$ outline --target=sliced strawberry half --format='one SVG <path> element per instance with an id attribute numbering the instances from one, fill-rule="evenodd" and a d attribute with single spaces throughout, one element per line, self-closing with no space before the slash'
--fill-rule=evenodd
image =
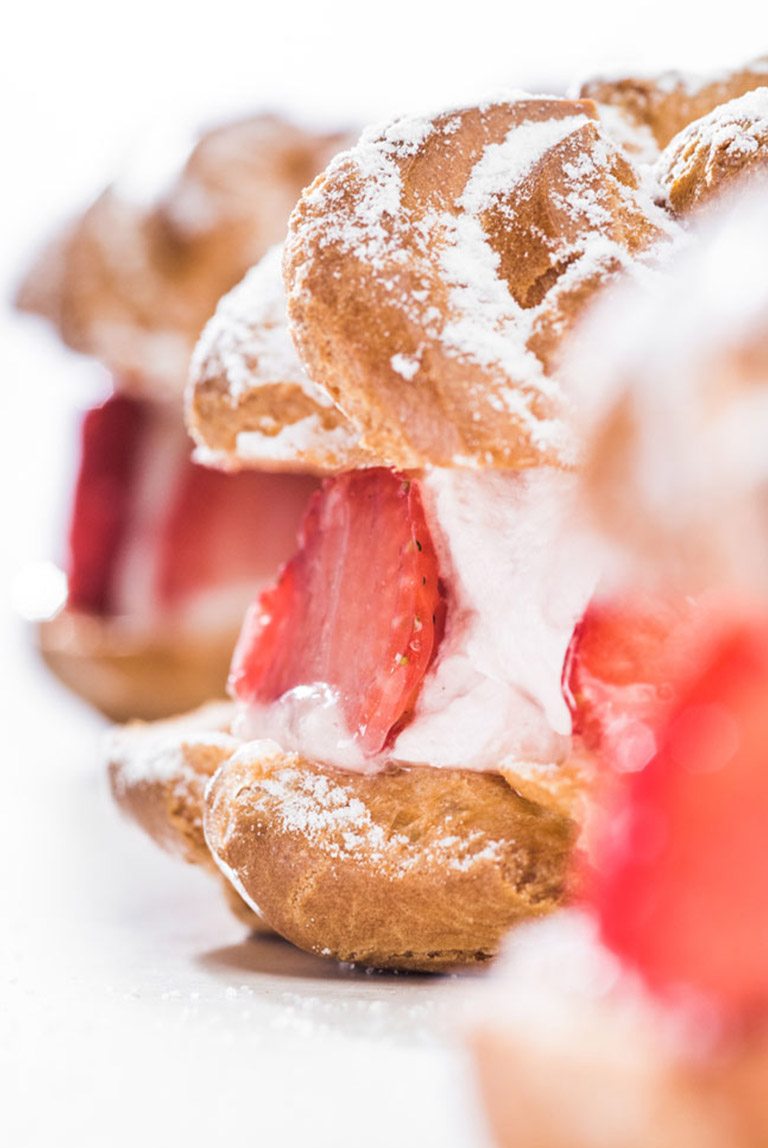
<path id="1" fill-rule="evenodd" d="M 310 495 L 318 488 L 318 480 L 307 476 L 250 472 L 227 474 L 199 466 L 185 458 L 159 544 L 157 591 L 160 601 L 172 607 L 198 592 L 219 586 L 250 583 L 255 587 L 267 581 L 294 550 L 297 530 Z"/>
<path id="2" fill-rule="evenodd" d="M 749 624 L 739 621 L 713 644 L 697 679 L 677 705 L 662 734 L 659 751 L 640 772 L 626 776 L 621 805 L 598 851 L 593 897 L 606 943 L 642 972 L 651 985 L 664 991 L 687 985 L 720 1005 L 726 1016 L 743 1019 L 768 1008 L 768 619 Z"/>
<path id="3" fill-rule="evenodd" d="M 680 683 L 686 681 L 696 663 L 697 652 L 706 639 L 706 610 L 683 595 L 636 593 L 594 599 L 575 631 L 566 658 L 563 677 L 564 692 L 571 709 L 575 732 L 581 736 L 587 746 L 622 772 L 640 768 L 655 749 L 655 732 L 662 726 L 677 698 Z"/>
<path id="4" fill-rule="evenodd" d="M 68 602 L 72 608 L 97 614 L 110 614 L 117 566 L 130 521 L 131 493 L 147 412 L 145 404 L 121 395 L 115 395 L 99 406 L 88 411 L 83 419 L 81 435 L 81 460 L 76 486 L 69 543 L 68 580 L 69 585 Z"/>
<path id="5" fill-rule="evenodd" d="M 328 686 L 337 697 L 349 729 L 366 755 L 375 755 L 387 745 L 412 712 L 423 678 L 434 656 L 444 628 L 445 601 L 439 582 L 438 564 L 417 484 L 383 468 L 353 472 L 327 481 L 310 502 L 299 537 L 300 550 L 286 566 L 276 587 L 261 595 L 248 613 L 234 657 L 229 688 L 244 701 L 272 702 L 299 686 Z"/>

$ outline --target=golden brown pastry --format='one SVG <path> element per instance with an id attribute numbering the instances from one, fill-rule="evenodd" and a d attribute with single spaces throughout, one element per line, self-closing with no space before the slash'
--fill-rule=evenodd
<path id="1" fill-rule="evenodd" d="M 519 920 L 545 914 L 559 903 L 577 826 L 550 797 L 551 808 L 524 799 L 498 775 L 417 768 L 360 776 L 311 764 L 269 742 L 242 743 L 230 733 L 234 707 L 221 702 L 169 722 L 129 725 L 114 737 L 109 751 L 112 790 L 123 811 L 166 850 L 211 871 L 214 861 L 258 917 L 300 947 L 319 954 L 366 965 L 433 971 L 490 959 L 505 932 Z"/>
<path id="2" fill-rule="evenodd" d="M 122 810 L 167 852 L 220 877 L 206 845 L 203 830 L 203 812 L 206 786 L 216 769 L 233 751 L 237 744 L 228 731 L 232 715 L 231 704 L 223 702 L 209 704 L 181 718 L 150 724 L 135 722 L 112 735 L 109 750 L 109 773 L 112 792 Z M 220 881 L 228 903 L 236 915 L 252 930 L 264 931 L 268 927 L 241 899 L 228 881 Z"/>
<path id="3" fill-rule="evenodd" d="M 356 147 L 338 157 L 303 195 L 292 217 L 284 256 L 289 316 L 300 357 L 309 376 L 325 388 L 360 429 L 364 446 L 403 469 L 434 466 L 517 467 L 570 461 L 568 438 L 563 426 L 564 398 L 551 367 L 561 338 L 596 290 L 636 261 L 652 261 L 675 233 L 675 227 L 640 188 L 634 168 L 603 136 L 591 101 L 522 98 L 422 119 L 401 119 L 381 130 L 366 132 Z"/>
<path id="4" fill-rule="evenodd" d="M 248 273 L 243 281 L 222 299 L 199 340 L 191 365 L 187 410 L 188 427 L 198 446 L 198 457 L 228 469 L 248 467 L 330 473 L 381 463 L 361 445 L 359 433 L 332 400 L 328 393 L 309 379 L 297 356 L 288 327 L 282 272 L 282 247 L 275 247 Z"/>
<path id="5" fill-rule="evenodd" d="M 768 57 L 760 57 L 744 67 L 718 76 L 691 75 L 673 71 L 647 77 L 592 78 L 581 83 L 577 90 L 578 97 L 594 100 L 607 127 L 624 145 L 630 153 L 640 158 L 653 160 L 656 149 L 664 149 L 676 134 L 693 121 L 708 114 L 718 106 L 765 85 L 768 80 Z"/>
<path id="6" fill-rule="evenodd" d="M 763 87 L 719 106 L 714 111 L 690 124 L 673 138 L 656 163 L 655 174 L 676 215 L 684 216 L 713 202 L 736 186 L 743 187 L 747 180 L 764 174 L 768 160 L 768 87 Z"/>
<path id="7" fill-rule="evenodd" d="M 413 768 L 362 776 L 329 770 L 281 751 L 274 743 L 255 742 L 244 747 L 217 771 L 206 799 L 205 834 L 214 858 L 244 896 L 282 936 L 310 952 L 376 967 L 434 971 L 486 961 L 496 953 L 501 937 L 520 920 L 549 913 L 564 897 L 566 866 L 576 833 L 571 820 L 521 798 L 501 777 L 482 773 Z"/>
<path id="8" fill-rule="evenodd" d="M 233 641 L 230 630 L 185 635 L 172 631 L 158 636 L 132 632 L 121 619 L 106 619 L 66 610 L 39 626 L 38 638 L 40 651 L 47 664 L 62 682 L 113 721 L 124 723 L 139 714 L 146 720 L 155 720 L 183 711 L 190 697 L 206 699 L 221 695 L 231 658 Z"/>

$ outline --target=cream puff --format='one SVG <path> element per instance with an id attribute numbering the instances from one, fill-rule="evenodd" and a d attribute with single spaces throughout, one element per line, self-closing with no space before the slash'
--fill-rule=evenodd
<path id="1" fill-rule="evenodd" d="M 295 552 L 273 587 L 259 595 L 246 615 L 229 677 L 233 704 L 216 734 L 237 745 L 207 782 L 201 816 L 210 855 L 244 900 L 284 937 L 318 955 L 383 967 L 434 970 L 486 961 L 512 924 L 548 913 L 561 902 L 594 771 L 573 726 L 562 678 L 566 655 L 595 585 L 599 562 L 570 529 L 578 448 L 557 360 L 561 338 L 595 294 L 624 274 L 652 274 L 682 234 L 679 224 L 649 196 L 631 163 L 602 132 L 593 103 L 516 95 L 475 107 L 396 122 L 365 132 L 357 146 L 339 156 L 302 196 L 291 218 L 283 261 L 288 313 L 271 265 L 262 265 L 220 308 L 197 353 L 187 408 L 201 458 L 234 468 L 271 469 L 276 456 L 294 452 L 330 474 L 308 505 Z M 150 766 L 141 726 L 121 732 L 111 768 L 115 794 L 130 813 L 131 789 Z"/>
<path id="2" fill-rule="evenodd" d="M 204 132 L 175 168 L 147 178 L 139 159 L 45 250 L 19 289 L 18 306 L 48 318 L 67 345 L 99 361 L 110 371 L 112 394 L 84 415 L 65 566 L 69 591 L 64 608 L 38 630 L 42 654 L 62 680 L 113 719 L 162 717 L 221 694 L 241 613 L 257 588 L 266 583 L 289 554 L 306 501 L 317 484 L 300 465 L 298 474 L 223 475 L 192 463 L 182 419 L 182 397 L 194 343 L 218 299 L 275 240 L 281 238 L 295 197 L 347 137 L 306 130 L 274 116 L 254 116 Z"/>

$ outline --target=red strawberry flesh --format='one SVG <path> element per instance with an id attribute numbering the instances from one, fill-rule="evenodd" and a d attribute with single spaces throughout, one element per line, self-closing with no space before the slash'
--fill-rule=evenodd
<path id="1" fill-rule="evenodd" d="M 573 719 L 574 731 L 582 737 L 588 748 L 601 755 L 605 761 L 622 771 L 640 768 L 655 749 L 655 734 L 671 710 L 679 687 L 696 665 L 696 652 L 706 637 L 705 613 L 701 606 L 678 594 L 636 594 L 594 598 L 576 629 L 565 662 L 563 682 Z"/>
<path id="2" fill-rule="evenodd" d="M 718 1004 L 726 1017 L 745 1019 L 768 1008 L 768 620 L 748 625 L 741 620 L 712 645 L 700 673 L 677 706 L 662 735 L 658 752 L 642 770 L 626 777 L 620 807 L 599 851 L 593 896 L 606 943 L 640 971 L 653 987 L 667 993 L 684 985 Z"/>
<path id="3" fill-rule="evenodd" d="M 122 562 L 129 550 L 148 554 L 154 573 L 146 606 L 147 616 L 158 605 L 169 610 L 181 606 L 195 594 L 226 585 L 264 584 L 292 552 L 303 509 L 319 481 L 307 476 L 249 472 L 226 474 L 195 465 L 189 457 L 190 444 L 164 410 L 158 415 L 149 404 L 118 393 L 85 415 L 82 426 L 80 467 L 77 480 L 69 542 L 69 605 L 76 610 L 106 616 L 120 612 Z M 144 468 L 153 465 L 146 452 L 162 452 L 172 463 L 170 487 L 149 491 L 152 507 L 141 509 L 148 491 L 141 491 Z"/>
<path id="4" fill-rule="evenodd" d="M 234 657 L 229 686 L 238 698 L 247 702 L 272 703 L 300 685 L 329 687 L 338 700 L 348 727 L 363 753 L 371 757 L 384 749 L 411 714 L 425 674 L 435 654 L 444 628 L 445 603 L 439 582 L 438 564 L 417 485 L 382 467 L 349 473 L 327 481 L 309 504 L 301 530 L 298 552 L 285 568 L 276 587 L 261 595 L 248 613 Z"/>
<path id="5" fill-rule="evenodd" d="M 269 580 L 294 549 L 297 530 L 310 495 L 318 486 L 318 481 L 307 476 L 249 472 L 229 474 L 204 468 L 185 458 L 159 544 L 157 591 L 160 602 L 172 607 L 197 592 L 229 584 L 251 583 L 255 586 Z"/>
<path id="6" fill-rule="evenodd" d="M 69 538 L 68 583 L 68 602 L 73 609 L 104 615 L 112 612 L 115 577 L 130 521 L 132 485 L 138 463 L 140 443 L 146 423 L 147 410 L 143 404 L 121 395 L 115 395 L 99 406 L 88 411 L 83 420 L 81 434 L 81 461 L 76 484 L 72 521 Z"/>

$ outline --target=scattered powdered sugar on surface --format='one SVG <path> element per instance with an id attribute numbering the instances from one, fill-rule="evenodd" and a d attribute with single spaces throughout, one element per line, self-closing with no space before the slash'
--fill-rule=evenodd
<path id="1" fill-rule="evenodd" d="M 609 138 L 623 150 L 627 151 L 637 164 L 653 164 L 659 155 L 659 146 L 649 124 L 637 123 L 619 107 L 611 104 L 598 102 L 597 106 L 600 120 Z"/>
<path id="2" fill-rule="evenodd" d="M 360 450 L 358 433 L 338 409 L 328 393 L 308 377 L 301 364 L 290 334 L 282 275 L 282 245 L 273 248 L 218 305 L 216 312 L 203 331 L 192 360 L 189 389 L 212 377 L 223 379 L 226 384 L 225 398 L 233 408 L 263 387 L 273 385 L 296 386 L 317 409 L 292 423 L 281 424 L 278 418 L 264 414 L 257 429 L 240 432 L 236 437 L 235 456 L 246 462 L 260 461 L 295 463 L 306 457 L 315 462 L 317 457 L 338 459 Z M 204 446 L 196 457 L 215 462 L 222 456 L 215 452 L 206 454 Z M 325 425 L 329 414 L 336 425 Z"/>
<path id="3" fill-rule="evenodd" d="M 711 86 L 730 82 L 734 76 L 734 71 L 730 69 L 705 74 L 675 69 L 669 69 L 660 73 L 650 70 L 638 69 L 630 72 L 623 67 L 603 69 L 577 81 L 569 90 L 569 94 L 594 85 L 613 84 L 651 83 L 663 95 L 672 95 L 679 92 L 692 97 Z M 737 70 L 757 75 L 768 74 L 768 56 L 751 61 L 744 69 Z"/>

